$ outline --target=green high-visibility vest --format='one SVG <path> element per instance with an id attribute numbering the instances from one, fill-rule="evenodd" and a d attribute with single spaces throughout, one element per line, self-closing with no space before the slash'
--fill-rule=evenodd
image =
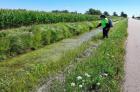
<path id="1" fill-rule="evenodd" d="M 102 27 L 105 28 L 107 23 L 110 21 L 106 18 L 104 19 L 102 19 L 101 22 Z"/>

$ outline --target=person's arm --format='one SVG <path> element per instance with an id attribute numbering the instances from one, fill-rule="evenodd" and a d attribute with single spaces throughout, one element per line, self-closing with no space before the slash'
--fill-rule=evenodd
<path id="1" fill-rule="evenodd" d="M 101 25 L 101 23 L 99 23 L 96 28 L 100 27 Z"/>

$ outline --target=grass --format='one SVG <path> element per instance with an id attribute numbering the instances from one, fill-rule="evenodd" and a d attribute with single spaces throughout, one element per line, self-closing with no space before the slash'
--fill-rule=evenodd
<path id="1" fill-rule="evenodd" d="M 44 90 L 47 92 L 63 92 L 65 88 L 63 87 L 65 86 L 64 82 L 66 77 L 65 74 L 67 75 L 67 73 L 68 73 L 76 67 L 76 64 L 80 63 L 80 65 L 83 60 L 83 63 L 86 58 L 87 60 L 87 58 L 91 53 L 95 51 L 97 46 L 103 41 L 100 39 L 102 37 L 96 37 L 96 35 L 93 39 L 87 42 L 88 44 L 88 45 L 84 51 L 83 51 L 76 57 L 71 60 L 71 62 L 67 67 L 57 74 L 55 74 L 48 79 L 44 82 L 43 83 L 42 85 L 39 86 L 39 90 L 45 87 L 43 87 L 45 83 L 45 85 L 47 85 Z M 36 91 L 39 92 L 40 92 L 40 91 Z M 36 89 L 38 90 L 38 88 Z"/>
<path id="2" fill-rule="evenodd" d="M 40 84 L 43 79 L 49 77 L 47 76 L 53 75 L 59 71 L 61 71 L 65 69 L 69 64 L 71 60 L 72 60 L 85 50 L 89 45 L 89 43 L 88 42 L 80 45 L 78 47 L 74 48 L 72 43 L 69 43 L 66 47 L 63 43 L 62 45 L 59 41 L 59 43 L 55 43 L 51 45 L 45 47 L 38 50 L 21 55 L 12 59 L 6 60 L 8 61 L 2 62 L 0 64 L 0 92 L 28 92 L 32 90 L 36 85 Z M 70 40 L 74 40 L 72 39 L 67 39 Z M 53 51 L 50 49 L 54 49 Z M 63 47 L 65 46 L 65 48 Z M 57 49 L 58 48 L 60 49 Z"/>
<path id="3" fill-rule="evenodd" d="M 23 27 L 12 29 L 11 29 L 0 31 L 0 61 L 4 61 L 8 59 L 19 55 L 22 54 L 38 49 L 50 44 L 57 42 L 61 40 L 69 38 L 73 36 L 77 36 L 83 33 L 87 32 L 96 27 L 99 21 L 94 21 L 90 22 L 86 21 L 84 22 L 66 23 L 48 24 L 49 25 L 43 24 L 39 25 L 35 25 L 27 27 Z M 116 21 L 116 19 L 121 19 L 119 18 L 120 17 L 116 18 L 114 16 L 113 21 Z"/>
<path id="4" fill-rule="evenodd" d="M 63 70 L 70 62 L 73 58 L 77 57 L 77 55 L 81 53 L 87 48 L 88 44 L 88 42 L 82 43 L 84 44 L 80 43 L 83 41 L 75 40 L 80 38 L 76 37 L 72 39 L 67 39 L 62 41 L 58 43 L 53 43 L 55 44 L 50 45 L 38 50 L 22 55 L 19 56 L 0 63 L 0 92 L 28 92 L 30 91 L 37 85 L 41 82 L 43 78 L 47 78 L 49 76 L 54 74 L 59 71 Z"/>
<path id="5" fill-rule="evenodd" d="M 17 56 L 21 54 L 22 54 L 38 49 L 50 44 L 57 42 L 61 40 L 69 38 L 73 36 L 77 36 L 83 33 L 88 32 L 96 27 L 98 21 L 93 21 L 95 22 L 84 22 L 66 23 L 61 23 L 45 25 L 36 25 L 28 27 L 24 27 L 13 29 L 6 30 L 4 31 L 0 31 L 0 61 L 4 61 L 8 59 L 9 58 Z"/>
<path id="6" fill-rule="evenodd" d="M 99 46 L 95 53 L 85 60 L 84 60 L 82 64 L 81 63 L 77 64 L 76 68 L 74 69 L 69 73 L 67 73 L 65 86 L 66 92 L 92 92 L 90 91 L 97 92 L 121 92 L 122 90 L 122 86 L 121 88 L 123 78 L 124 76 L 124 62 L 125 48 L 124 44 L 127 36 L 127 23 L 126 19 L 125 21 L 123 20 L 116 24 L 116 26 L 111 30 L 111 34 L 109 39 L 105 39 L 103 43 Z M 79 76 L 83 78 L 81 79 L 79 79 L 78 81 Z M 58 89 L 57 92 L 59 92 Z M 88 75 L 90 76 L 87 76 Z"/>

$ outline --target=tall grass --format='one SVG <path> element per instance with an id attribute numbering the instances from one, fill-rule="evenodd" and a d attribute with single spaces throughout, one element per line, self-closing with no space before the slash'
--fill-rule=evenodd
<path id="1" fill-rule="evenodd" d="M 15 29 L 5 30 L 7 31 L 1 31 L 0 34 L 0 61 L 2 61 L 10 57 L 16 56 L 23 53 L 40 48 L 43 46 L 48 45 L 50 44 L 61 40 L 67 38 L 74 36 L 76 36 L 82 33 L 87 32 L 94 28 L 97 24 L 97 21 L 93 21 L 95 22 L 85 22 L 67 23 L 61 23 L 46 25 L 38 25 L 27 27 L 23 27 Z"/>
<path id="2" fill-rule="evenodd" d="M 111 34 L 109 39 L 105 39 L 103 43 L 99 46 L 95 53 L 85 60 L 84 60 L 82 64 L 77 64 L 76 68 L 71 71 L 71 72 L 67 74 L 66 79 L 66 91 L 69 92 L 89 92 L 93 91 L 98 92 L 119 92 L 123 91 L 121 89 L 122 82 L 124 75 L 124 62 L 125 48 L 124 44 L 127 36 L 127 23 L 126 19 L 125 21 L 123 20 L 116 24 L 116 26 L 111 30 Z M 78 75 L 80 79 L 78 81 Z M 81 77 L 83 78 L 80 78 Z"/>
<path id="3" fill-rule="evenodd" d="M 56 60 L 48 60 L 49 57 L 42 58 L 44 52 L 41 52 L 47 49 L 45 48 L 44 48 L 41 50 L 34 52 L 29 55 L 21 57 L 18 60 L 18 57 L 12 60 L 12 62 L 4 62 L 0 64 L 0 92 L 29 92 L 35 87 L 44 79 L 56 73 L 65 69 L 75 57 L 81 53 L 88 47 L 89 43 L 87 42 L 82 44 L 76 48 L 75 48 L 68 50 L 64 51 L 61 56 L 59 55 L 56 55 L 55 59 Z M 34 60 L 33 56 L 36 55 L 36 58 L 34 58 L 39 60 L 34 61 Z M 41 54 L 41 57 L 37 57 L 39 56 L 36 54 Z M 51 47 L 53 50 L 53 46 L 50 46 L 49 48 Z M 66 47 L 64 47 L 60 49 L 64 49 Z M 46 53 L 44 54 L 48 54 L 50 53 Z M 58 47 L 60 47 L 59 44 Z M 56 57 L 58 56 L 60 57 Z M 57 54 L 57 51 L 56 52 Z M 26 61 L 23 61 L 24 60 Z"/>

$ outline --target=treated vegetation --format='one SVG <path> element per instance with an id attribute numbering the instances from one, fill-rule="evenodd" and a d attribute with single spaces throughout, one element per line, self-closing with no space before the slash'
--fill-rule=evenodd
<path id="1" fill-rule="evenodd" d="M 62 23 L 46 25 L 37 25 L 28 27 L 24 27 L 10 30 L 2 31 L 0 31 L 0 61 L 2 61 L 6 59 L 11 57 L 16 56 L 23 53 L 40 48 L 43 46 L 48 45 L 50 44 L 61 40 L 67 38 L 74 36 L 77 36 L 85 32 L 87 32 L 96 27 L 98 21 L 93 21 L 95 22 L 85 22 L 67 23 Z"/>
<path id="2" fill-rule="evenodd" d="M 121 87 L 124 74 L 124 70 L 123 72 L 124 66 L 124 60 L 125 50 L 124 43 L 126 39 L 127 35 L 127 20 L 123 20 L 123 21 L 118 22 L 115 26 L 111 31 L 111 34 L 109 39 L 105 39 L 103 42 L 100 38 L 101 35 L 100 34 L 92 38 L 92 40 L 88 42 L 90 43 L 87 48 L 90 48 L 90 49 L 84 50 L 87 52 L 84 52 L 81 56 L 81 54 L 75 59 L 72 61 L 73 63 L 61 72 L 58 74 L 54 75 L 54 79 L 50 78 L 47 82 L 45 82 L 43 86 L 41 86 L 39 90 L 36 92 L 46 92 L 42 90 L 45 90 L 49 92 L 65 92 L 63 91 L 70 92 L 116 92 L 120 92 L 122 91 L 122 87 Z M 91 49 L 92 48 L 90 47 L 94 48 L 95 49 Z M 117 45 L 118 43 L 119 45 L 119 46 Z"/>
<path id="3" fill-rule="evenodd" d="M 127 19 L 121 17 L 111 16 L 107 16 L 112 19 L 114 23 L 114 27 L 110 31 L 111 34 L 109 39 L 101 39 L 101 29 L 95 29 L 99 21 L 99 16 L 83 14 L 73 13 L 52 13 L 38 11 L 16 10 L 9 10 L 1 9 L 0 12 L 0 49 L 0 92 L 26 92 L 35 91 L 42 92 L 43 89 L 50 90 L 47 92 L 89 92 L 93 91 L 102 92 L 119 92 L 121 89 L 121 84 L 123 76 L 123 64 L 125 51 L 124 48 L 124 42 L 126 38 L 127 34 Z M 47 87 L 43 86 L 47 83 Z M 61 79 L 57 80 L 56 78 Z"/>
<path id="4" fill-rule="evenodd" d="M 122 82 L 124 75 L 124 61 L 125 49 L 125 45 L 124 45 L 127 35 L 127 22 L 125 19 L 124 21 L 120 21 L 111 31 L 111 37 L 103 42 L 102 43 L 95 52 L 95 53 L 85 60 L 84 60 L 82 64 L 77 64 L 76 68 L 71 71 L 71 72 L 67 74 L 66 79 L 66 85 L 67 83 L 66 87 L 65 85 L 67 92 L 74 92 L 74 91 L 78 92 L 82 92 L 84 89 L 84 92 L 92 91 L 105 92 L 121 92 L 122 90 Z M 71 83 L 75 83 L 75 87 L 73 84 Z M 80 78 L 79 80 L 77 79 Z"/>
<path id="5" fill-rule="evenodd" d="M 92 31 L 79 36 L 80 37 L 74 37 L 69 39 L 63 40 L 57 43 L 52 44 L 44 47 L 38 50 L 21 55 L 12 59 L 10 59 L 4 62 L 1 62 L 0 64 L 1 70 L 0 68 L 1 78 L 0 76 L 1 81 L 0 82 L 2 83 L 0 87 L 1 91 L 13 91 L 22 92 L 23 90 L 27 92 L 33 88 L 33 87 L 39 83 L 42 78 L 45 78 L 54 73 L 59 72 L 57 71 L 64 69 L 70 62 L 68 61 L 71 61 L 73 59 L 85 49 L 86 49 L 87 45 L 86 46 L 88 39 L 89 41 L 91 37 L 95 35 L 101 31 L 96 30 L 98 31 Z M 19 85 L 16 87 L 14 86 Z"/>

